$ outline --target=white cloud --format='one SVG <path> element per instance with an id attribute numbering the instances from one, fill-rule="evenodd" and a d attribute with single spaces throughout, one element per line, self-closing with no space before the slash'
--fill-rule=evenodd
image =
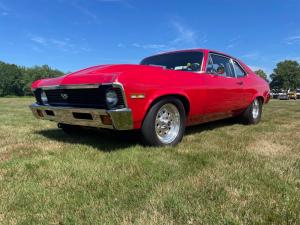
<path id="1" fill-rule="evenodd" d="M 41 49 L 50 48 L 54 48 L 60 51 L 67 52 L 75 53 L 84 52 L 89 52 L 92 50 L 91 49 L 85 46 L 79 46 L 73 43 L 71 39 L 69 38 L 59 39 L 55 39 L 38 36 L 29 34 L 29 39 L 37 45 L 32 48 L 32 49 L 40 52 L 43 50 Z"/>
<path id="2" fill-rule="evenodd" d="M 197 47 L 197 48 L 207 43 L 208 42 L 207 35 L 205 34 L 200 34 L 196 31 L 195 30 L 176 19 L 171 21 L 171 24 L 175 32 L 175 36 L 172 41 L 171 40 L 169 44 L 170 48 L 182 48 L 180 47 L 189 48 L 193 48 Z"/>
<path id="3" fill-rule="evenodd" d="M 248 66 L 254 71 L 260 70 L 264 70 L 264 71 L 266 70 L 262 67 L 260 66 L 250 65 L 252 66 Z"/>
<path id="4" fill-rule="evenodd" d="M 225 47 L 228 49 L 230 49 L 236 47 L 238 44 L 239 46 L 240 40 L 240 36 L 236 36 L 238 37 L 233 38 L 230 40 L 229 41 L 227 46 Z"/>
<path id="5" fill-rule="evenodd" d="M 251 52 L 247 53 L 241 56 L 241 58 L 254 60 L 260 58 L 260 54 L 257 52 Z"/>
<path id="6" fill-rule="evenodd" d="M 146 44 L 132 43 L 132 46 L 137 48 L 150 49 L 160 49 L 160 50 L 168 47 L 166 46 L 168 45 L 162 44 Z"/>
<path id="7" fill-rule="evenodd" d="M 0 2 L 0 15 L 3 16 L 8 16 L 9 14 L 10 9 L 5 5 L 4 4 Z"/>
<path id="8" fill-rule="evenodd" d="M 201 36 L 197 34 L 194 30 L 186 26 L 182 23 L 177 21 L 178 20 L 172 20 L 170 23 L 174 31 L 173 36 L 170 41 L 165 41 L 165 43 L 146 43 L 134 42 L 128 45 L 126 45 L 123 43 L 119 43 L 116 47 L 123 48 L 127 46 L 149 50 L 154 50 L 157 52 L 173 51 L 173 50 L 181 48 L 195 48 L 208 42 L 207 37 L 205 34 L 201 35 Z M 103 0 L 106 1 L 108 0 Z"/>
<path id="9" fill-rule="evenodd" d="M 177 21 L 173 21 L 172 24 L 175 29 L 176 33 L 176 38 L 170 43 L 175 44 L 177 44 L 182 42 L 184 43 L 195 44 L 197 39 L 196 32 L 193 30 L 189 28 L 188 28 L 181 23 Z"/>
<path id="10" fill-rule="evenodd" d="M 285 43 L 290 45 L 295 44 L 300 44 L 300 35 L 295 35 L 297 36 L 292 36 L 285 39 Z"/>
<path id="11" fill-rule="evenodd" d="M 34 36 L 30 38 L 30 40 L 38 44 L 45 45 L 47 45 L 47 41 L 48 42 L 45 38 L 38 36 Z"/>
<path id="12" fill-rule="evenodd" d="M 128 1 L 126 0 L 97 0 L 98 2 L 103 3 L 117 3 L 122 5 L 126 7 L 132 9 L 133 9 L 137 8 Z"/>
<path id="13" fill-rule="evenodd" d="M 125 48 L 126 46 L 126 45 L 122 43 L 118 43 L 117 47 L 120 48 Z"/>
<path id="14" fill-rule="evenodd" d="M 98 15 L 93 12 L 89 9 L 83 6 L 83 5 L 76 2 L 73 2 L 72 4 L 74 8 L 78 9 L 81 13 L 93 20 L 95 23 L 100 24 L 101 22 L 101 21 L 98 17 Z"/>
<path id="15" fill-rule="evenodd" d="M 67 41 L 52 39 L 50 41 L 51 43 L 60 47 L 64 47 L 70 44 L 67 43 Z"/>

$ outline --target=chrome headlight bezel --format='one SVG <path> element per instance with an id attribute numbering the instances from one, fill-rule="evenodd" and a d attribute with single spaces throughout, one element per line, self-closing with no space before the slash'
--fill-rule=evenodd
<path id="1" fill-rule="evenodd" d="M 45 105 L 49 104 L 48 103 L 48 99 L 46 94 L 44 90 L 41 90 L 40 96 L 41 102 Z"/>
<path id="2" fill-rule="evenodd" d="M 116 107 L 118 103 L 119 99 L 118 100 L 118 96 L 115 90 L 113 89 L 109 89 L 106 93 L 105 95 L 106 103 L 109 109 L 110 107 L 110 109 Z"/>

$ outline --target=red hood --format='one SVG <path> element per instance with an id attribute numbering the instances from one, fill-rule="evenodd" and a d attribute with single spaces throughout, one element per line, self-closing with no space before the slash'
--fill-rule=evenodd
<path id="1" fill-rule="evenodd" d="M 119 76 L 124 73 L 141 73 L 145 71 L 153 71 L 162 70 L 162 67 L 153 66 L 133 65 L 125 64 L 123 65 L 104 65 L 96 66 L 81 70 L 61 77 L 44 79 L 35 81 L 32 85 L 32 88 L 36 88 L 46 86 L 67 85 L 88 84 L 92 84 L 111 83 L 117 81 Z"/>

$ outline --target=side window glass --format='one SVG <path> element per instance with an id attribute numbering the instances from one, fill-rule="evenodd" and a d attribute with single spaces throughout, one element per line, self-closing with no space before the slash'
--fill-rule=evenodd
<path id="1" fill-rule="evenodd" d="M 233 61 L 233 65 L 236 76 L 237 77 L 239 78 L 242 77 L 246 76 L 246 73 L 245 72 L 237 62 Z"/>
<path id="2" fill-rule="evenodd" d="M 208 73 L 212 73 L 220 76 L 229 77 L 235 77 L 233 68 L 231 62 L 231 61 L 229 58 L 218 55 L 212 54 L 210 54 L 210 58 L 207 67 L 207 71 Z"/>

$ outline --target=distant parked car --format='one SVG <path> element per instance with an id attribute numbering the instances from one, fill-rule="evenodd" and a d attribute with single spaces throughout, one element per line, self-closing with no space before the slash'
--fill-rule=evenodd
<path id="1" fill-rule="evenodd" d="M 283 100 L 288 100 L 292 99 L 296 100 L 297 98 L 297 93 L 292 91 L 287 91 L 289 92 L 283 92 L 279 93 L 278 99 Z"/>
<path id="2" fill-rule="evenodd" d="M 278 95 L 278 99 L 281 100 L 289 100 L 289 96 L 288 96 L 287 92 L 280 92 Z"/>
<path id="3" fill-rule="evenodd" d="M 272 90 L 270 94 L 272 99 L 278 99 L 279 95 L 279 92 L 274 90 Z"/>
<path id="4" fill-rule="evenodd" d="M 74 130 L 81 126 L 87 126 L 120 130 L 126 130 L 139 129 L 145 143 L 154 146 L 174 145 L 181 141 L 186 126 L 198 124 L 239 115 L 248 124 L 257 124 L 261 118 L 263 104 L 268 103 L 270 96 L 269 84 L 257 75 L 247 66 L 239 60 L 228 55 L 214 51 L 203 49 L 170 52 L 147 57 L 141 61 L 140 65 L 106 65 L 96 66 L 66 75 L 61 77 L 39 80 L 32 84 L 32 89 L 37 102 L 29 107 L 37 118 L 49 120 L 58 122 L 60 128 L 67 132 Z"/>
<path id="5" fill-rule="evenodd" d="M 297 100 L 297 93 L 293 91 L 289 91 L 291 92 L 288 92 L 288 98 L 290 99 Z"/>
<path id="6" fill-rule="evenodd" d="M 297 97 L 297 99 L 300 99 L 300 89 L 297 89 L 296 93 Z"/>

